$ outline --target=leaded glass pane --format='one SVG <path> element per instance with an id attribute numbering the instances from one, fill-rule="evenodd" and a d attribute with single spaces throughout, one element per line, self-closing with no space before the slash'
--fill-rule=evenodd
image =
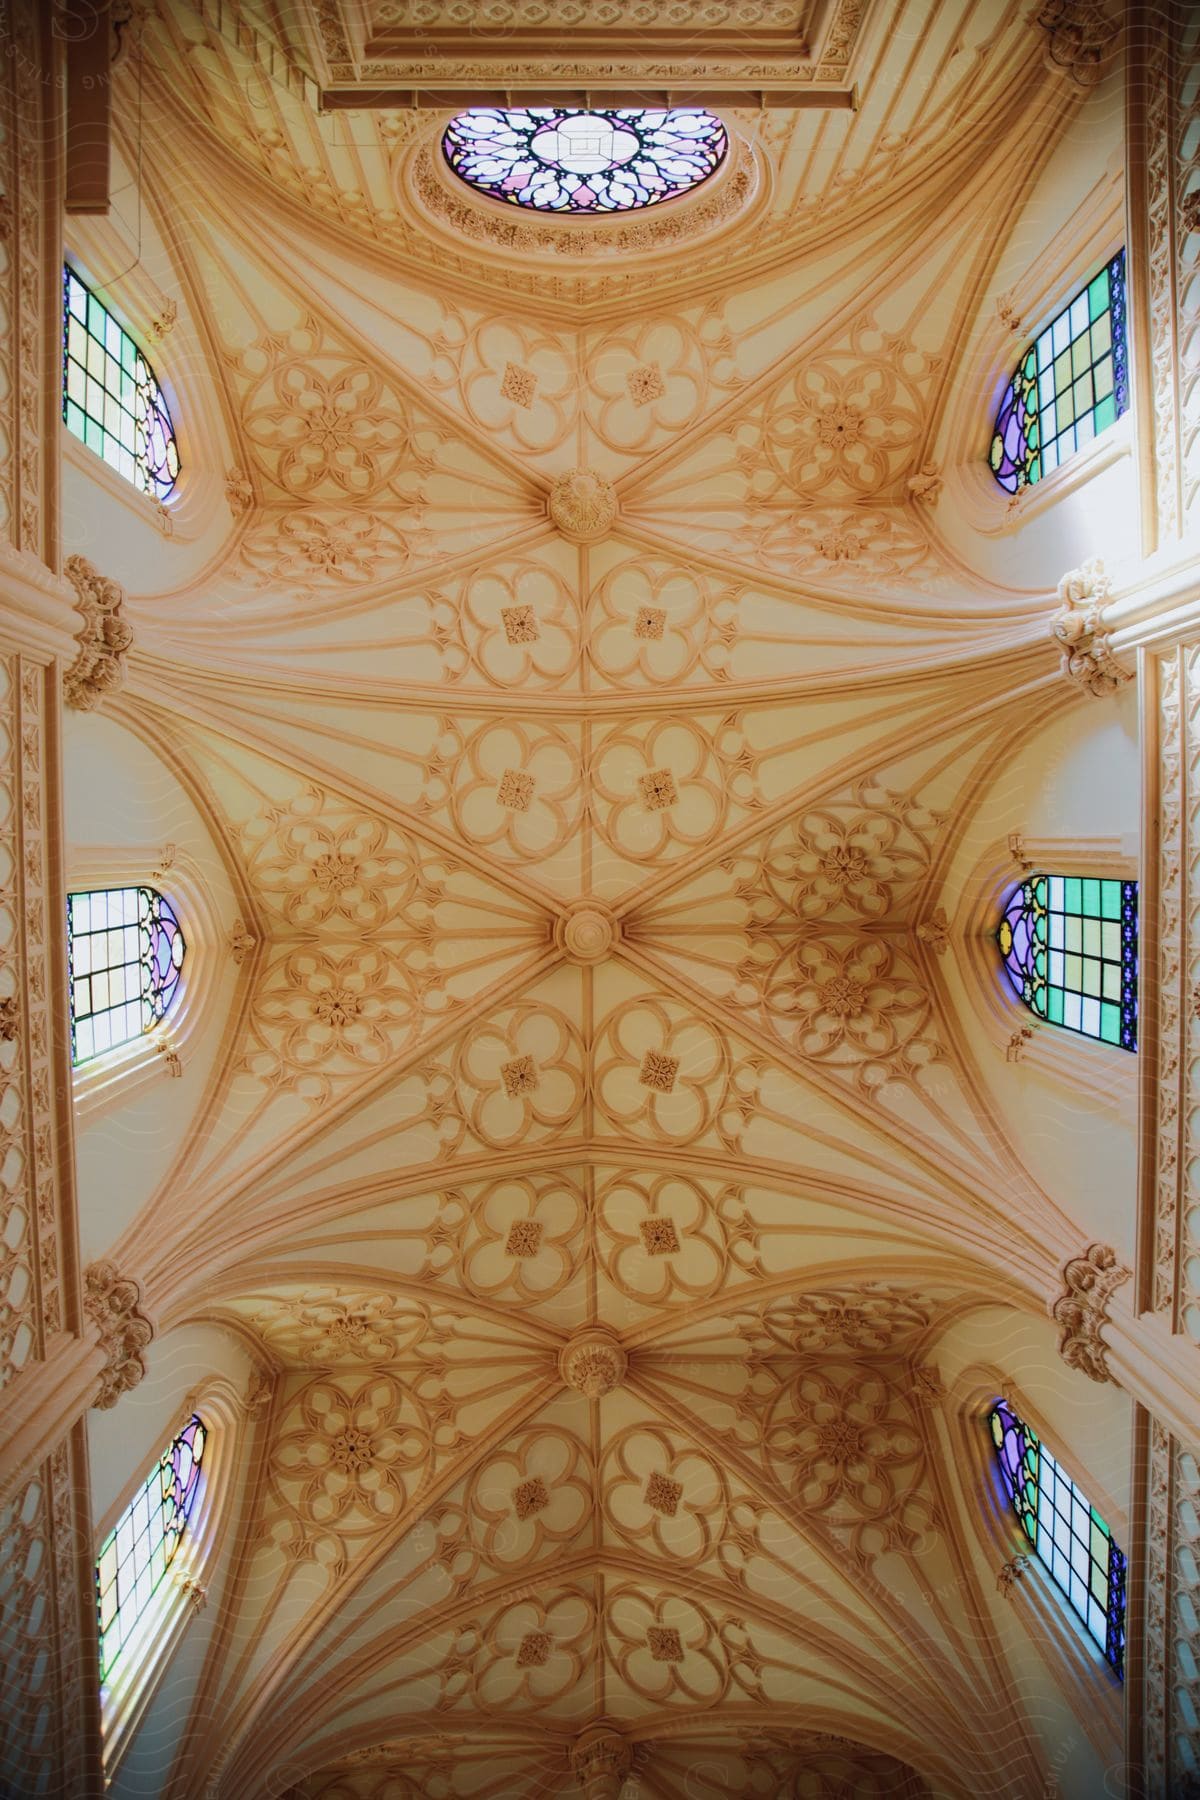
<path id="1" fill-rule="evenodd" d="M 1032 1431 L 1003 1399 L 996 1399 L 988 1418 L 1003 1488 L 1030 1545 L 1119 1676 L 1124 1676 L 1126 1559 L 1099 1514 Z"/>
<path id="2" fill-rule="evenodd" d="M 130 336 L 68 266 L 64 270 L 63 416 L 70 431 L 139 489 L 162 500 L 172 492 L 179 472 L 179 454 L 169 412 L 151 367 Z"/>
<path id="3" fill-rule="evenodd" d="M 1011 494 L 1042 479 L 1085 443 L 1112 424 L 1129 408 L 1129 388 L 1126 337 L 1125 262 L 1123 248 L 1057 315 L 1024 354 L 1003 395 L 995 424 L 989 463 L 998 482 Z"/>
<path id="4" fill-rule="evenodd" d="M 171 905 L 152 888 L 132 887 L 69 893 L 68 898 L 68 960 L 73 1064 L 79 1065 L 152 1029 L 166 1014 L 176 994 L 187 944 Z"/>
<path id="5" fill-rule="evenodd" d="M 101 1679 L 107 1680 L 120 1653 L 173 1560 L 190 1522 L 199 1487 L 208 1429 L 195 1414 L 159 1460 L 101 1548 L 95 1572 L 100 1639 Z"/>
<path id="6" fill-rule="evenodd" d="M 727 134 L 720 120 L 702 108 L 648 109 L 475 108 L 458 115 L 445 130 L 442 149 L 449 165 L 467 184 L 500 201 L 536 210 L 591 214 L 639 209 L 668 200 L 696 187 L 717 169 L 727 151 Z"/>
<path id="7" fill-rule="evenodd" d="M 1137 1051 L 1138 884 L 1134 881 L 1033 874 L 1015 888 L 1006 903 L 997 936 L 1006 975 L 1018 997 L 1040 1018 L 1096 1039 Z"/>

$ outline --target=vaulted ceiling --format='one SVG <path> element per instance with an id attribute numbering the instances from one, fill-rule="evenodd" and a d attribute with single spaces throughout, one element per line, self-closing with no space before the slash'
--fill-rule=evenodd
<path id="1" fill-rule="evenodd" d="M 976 1066 L 943 971 L 947 875 L 996 761 L 1048 714 L 1039 626 L 1057 570 L 1013 587 L 939 527 L 947 410 L 971 368 L 998 247 L 1033 183 L 1080 96 L 1045 73 L 1025 5 L 843 4 L 787 26 L 845 49 L 813 82 L 860 104 L 726 110 L 747 180 L 675 237 L 571 238 L 576 221 L 512 221 L 432 180 L 439 114 L 313 106 L 302 39 L 272 17 L 163 1 L 119 78 L 128 160 L 139 87 L 144 131 L 186 120 L 188 162 L 142 160 L 148 214 L 181 299 L 174 378 L 186 448 L 227 462 L 217 528 L 186 523 L 125 571 L 136 638 L 128 695 L 109 709 L 164 755 L 212 828 L 215 873 L 237 899 L 238 986 L 178 1158 L 124 1236 L 162 1330 L 197 1316 L 225 1324 L 273 1381 L 267 1448 L 198 1717 L 222 1719 L 224 1793 L 254 1795 L 284 1776 L 318 1796 L 563 1795 L 614 1756 L 655 1796 L 1021 1793 L 1036 1760 L 1032 1728 L 982 1618 L 995 1603 L 973 1563 L 937 1364 L 944 1335 L 983 1307 L 1038 1312 L 1048 1250 L 1072 1229 L 1028 1169 Z M 1007 1273 L 986 1249 L 1002 1228 Z"/>

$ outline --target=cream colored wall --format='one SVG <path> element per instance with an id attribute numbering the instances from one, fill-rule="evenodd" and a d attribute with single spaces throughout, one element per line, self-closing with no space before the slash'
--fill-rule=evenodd
<path id="1" fill-rule="evenodd" d="M 131 1479 L 148 1471 L 185 1419 L 186 1401 L 202 1379 L 223 1374 L 239 1388 L 244 1388 L 252 1367 L 244 1351 L 229 1334 L 211 1325 L 185 1324 L 156 1338 L 146 1352 L 147 1374 L 135 1389 L 123 1395 L 114 1409 L 91 1412 L 88 1417 L 89 1460 L 94 1518 L 99 1528 L 126 1495 Z"/>
<path id="2" fill-rule="evenodd" d="M 237 1394 L 244 1392 L 254 1370 L 244 1350 L 229 1334 L 211 1325 L 191 1323 L 158 1337 L 147 1352 L 148 1373 L 135 1390 L 123 1396 L 115 1410 L 88 1415 L 93 1519 L 110 1526 L 114 1508 L 127 1498 L 131 1474 L 145 1475 L 189 1414 L 198 1385 L 223 1376 Z M 223 1421 L 232 1465 L 221 1485 L 221 1532 L 203 1575 L 208 1598 L 202 1611 L 189 1617 L 181 1637 L 107 1790 L 115 1796 L 149 1800 L 163 1793 L 164 1773 L 171 1765 L 221 1614 L 225 1585 L 237 1553 L 237 1532 L 228 1528 L 239 1516 L 253 1471 L 251 1433 Z"/>
<path id="3" fill-rule="evenodd" d="M 198 871 L 208 897 L 213 943 L 204 943 L 203 985 L 186 1000 L 198 1013 L 187 1039 L 181 1077 L 171 1078 L 164 1063 L 153 1067 L 142 1079 L 117 1081 L 102 1103 L 77 1119 L 76 1137 L 81 1247 L 85 1260 L 104 1254 L 154 1192 L 178 1155 L 221 1049 L 238 974 L 225 944 L 237 911 L 229 878 L 204 819 L 176 776 L 144 741 L 113 719 L 102 715 L 67 713 L 65 723 L 66 860 L 69 887 L 88 866 L 88 855 L 125 846 L 151 868 L 169 844 Z M 170 899 L 173 877 L 167 867 L 159 885 Z M 190 922 L 184 907 L 180 919 L 186 941 Z"/>
<path id="4" fill-rule="evenodd" d="M 989 939 L 984 960 L 993 1007 L 963 944 L 955 940 L 941 964 L 954 1014 L 1013 1142 L 1036 1180 L 1077 1224 L 1081 1248 L 1093 1239 L 1115 1245 L 1127 1263 L 1133 1256 L 1137 1189 L 1137 1057 L 1035 1024 L 1039 1044 L 1054 1039 L 1064 1048 L 1065 1075 L 1027 1055 L 1015 1062 L 1005 1059 L 1006 1034 L 1034 1021 L 1012 996 Z M 1113 838 L 1128 857 L 1136 858 L 1139 772 L 1136 695 L 1129 688 L 1111 702 L 1075 702 L 999 764 L 964 833 L 943 889 L 954 906 L 979 887 L 981 861 L 1015 831 L 1031 839 L 1060 840 L 1068 850 L 1079 839 Z M 1020 879 L 1020 867 L 1001 853 L 998 861 L 1010 886 Z M 993 915 L 982 926 L 989 933 Z"/>
<path id="5" fill-rule="evenodd" d="M 1132 410 L 1043 484 L 1023 491 L 1014 509 L 986 466 L 992 423 L 1011 372 L 1029 344 L 1124 240 L 1123 183 L 1123 68 L 1118 60 L 1072 118 L 1003 242 L 955 369 L 954 396 L 946 410 L 940 445 L 947 472 L 947 491 L 935 521 L 946 542 L 986 579 L 1019 589 L 1053 590 L 1061 574 L 1091 557 L 1100 556 L 1111 573 L 1128 575 L 1139 562 L 1139 512 Z M 1003 304 L 1021 319 L 1013 330 L 999 315 Z"/>
<path id="6" fill-rule="evenodd" d="M 954 1470 L 963 1518 L 963 1536 L 988 1601 L 987 1628 L 1001 1644 L 1024 1707 L 1057 1785 L 1046 1790 L 1069 1800 L 1091 1800 L 1107 1791 L 1125 1694 L 1048 1575 L 1034 1564 L 1018 1581 L 1011 1598 L 999 1593 L 995 1576 L 1003 1560 L 1028 1548 L 1002 1494 L 986 1425 L 986 1408 L 994 1392 L 980 1372 L 989 1369 L 1012 1385 L 1012 1399 L 1108 1523 L 1119 1546 L 1130 1547 L 1132 1402 L 1121 1390 L 1070 1370 L 1056 1354 L 1056 1327 L 997 1306 L 980 1309 L 953 1323 L 938 1341 L 938 1364 L 950 1395 L 943 1419 L 943 1441 Z M 991 1489 L 999 1525 L 993 1538 L 985 1530 L 982 1517 L 989 1507 L 987 1489 Z M 963 1393 L 967 1389 L 983 1391 L 963 1417 Z M 975 1463 L 966 1451 L 966 1434 L 978 1434 Z"/>
<path id="7" fill-rule="evenodd" d="M 173 492 L 161 508 L 60 427 L 62 555 L 85 554 L 104 574 L 139 594 L 168 593 L 186 583 L 218 554 L 236 522 L 225 494 L 226 472 L 236 463 L 218 385 L 212 380 L 203 322 L 191 312 L 185 267 L 189 234 L 182 218 L 171 220 L 172 237 L 163 233 L 139 173 L 119 143 L 113 147 L 111 180 L 113 203 L 106 217 L 69 219 L 65 245 L 66 257 L 135 339 L 157 376 L 176 432 L 182 470 Z"/>

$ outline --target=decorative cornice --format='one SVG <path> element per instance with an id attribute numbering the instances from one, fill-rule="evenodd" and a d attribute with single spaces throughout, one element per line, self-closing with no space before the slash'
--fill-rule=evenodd
<path id="1" fill-rule="evenodd" d="M 1069 1366 L 1079 1370 L 1097 1383 L 1113 1380 L 1107 1364 L 1106 1347 L 1100 1332 L 1108 1320 L 1108 1306 L 1115 1288 L 1131 1278 L 1131 1270 L 1119 1262 L 1116 1251 L 1108 1245 L 1092 1244 L 1083 1256 L 1069 1261 L 1063 1269 L 1064 1290 L 1052 1304 L 1051 1315 L 1061 1328 L 1059 1351 Z"/>
<path id="2" fill-rule="evenodd" d="M 713 186 L 698 193 L 694 201 L 675 201 L 670 208 L 650 208 L 597 221 L 549 216 L 515 217 L 518 209 L 473 195 L 464 183 L 461 195 L 446 184 L 434 162 L 434 151 L 428 142 L 420 142 L 413 153 L 409 177 L 417 199 L 433 218 L 462 238 L 517 257 L 546 256 L 575 259 L 631 255 L 658 251 L 703 236 L 733 219 L 750 205 L 760 185 L 752 147 L 746 141 L 734 138 L 729 150 L 729 166 L 712 177 Z"/>
<path id="3" fill-rule="evenodd" d="M 1111 595 L 1111 583 L 1099 559 L 1092 559 L 1064 575 L 1057 586 L 1060 608 L 1051 621 L 1051 637 L 1061 649 L 1061 672 L 1095 698 L 1109 696 L 1132 678 L 1132 672 L 1123 668 L 1112 653 L 1102 622 L 1102 608 Z"/>
<path id="4" fill-rule="evenodd" d="M 132 626 L 122 616 L 126 593 L 119 583 L 100 575 L 89 559 L 78 555 L 67 558 L 64 571 L 76 593 L 75 606 L 85 622 L 76 637 L 80 647 L 74 662 L 64 675 L 64 697 L 67 704 L 78 710 L 96 710 L 105 698 L 124 687 L 126 654 L 133 640 Z"/>
<path id="5" fill-rule="evenodd" d="M 104 1260 L 89 1264 L 84 1272 L 84 1311 L 99 1331 L 99 1344 L 107 1359 L 100 1377 L 100 1391 L 93 1405 L 104 1411 L 114 1406 L 122 1394 L 134 1388 L 147 1372 L 143 1352 L 155 1336 L 153 1325 L 141 1309 L 142 1291 L 138 1281 L 120 1275 L 112 1262 Z"/>

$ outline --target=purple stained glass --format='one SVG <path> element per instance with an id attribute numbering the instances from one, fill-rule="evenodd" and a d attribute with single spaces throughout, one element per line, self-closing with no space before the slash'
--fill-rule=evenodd
<path id="1" fill-rule="evenodd" d="M 132 1634 L 148 1602 L 168 1571 L 189 1525 L 198 1494 L 208 1428 L 195 1413 L 165 1451 L 102 1546 L 95 1568 L 102 1679 L 107 1680 L 120 1652 Z"/>
<path id="2" fill-rule="evenodd" d="M 1124 1674 L 1126 1587 L 1126 1558 L 1114 1541 L 1104 1520 L 1042 1442 L 1002 1397 L 996 1399 L 989 1413 L 989 1426 L 1004 1492 L 1020 1524 L 1026 1540 L 1102 1650 L 1118 1677 Z"/>
<path id="3" fill-rule="evenodd" d="M 153 370 L 131 336 L 69 266 L 64 268 L 63 336 L 63 419 L 72 433 L 141 491 L 163 501 L 172 493 L 180 471 L 178 447 L 169 411 Z"/>
<path id="4" fill-rule="evenodd" d="M 171 904 L 153 888 L 136 887 L 69 893 L 68 898 L 68 953 L 73 1063 L 80 1064 L 152 1029 L 166 1014 L 176 996 L 187 945 Z"/>
<path id="5" fill-rule="evenodd" d="M 476 108 L 452 119 L 443 137 L 443 151 L 451 169 L 470 186 L 501 201 L 540 211 L 591 215 L 644 208 L 687 193 L 713 174 L 726 154 L 728 141 L 723 123 L 711 113 L 698 108 L 648 109 Z"/>
<path id="6" fill-rule="evenodd" d="M 1009 893 L 996 935 L 1005 973 L 1017 996 L 1043 1020 L 1134 1052 L 1137 1048 L 1138 884 L 1134 881 L 1035 873 Z"/>
<path id="7" fill-rule="evenodd" d="M 989 461 L 995 479 L 1009 494 L 1038 482 L 1128 411 L 1129 393 L 1126 324 L 1125 253 L 1122 249 L 1080 290 L 1028 347 L 1003 394 L 994 425 Z"/>

